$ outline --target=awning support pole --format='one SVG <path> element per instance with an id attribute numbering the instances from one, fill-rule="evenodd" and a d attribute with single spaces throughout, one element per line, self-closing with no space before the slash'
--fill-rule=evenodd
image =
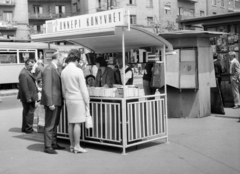
<path id="1" fill-rule="evenodd" d="M 165 100 L 165 113 L 164 117 L 166 118 L 164 118 L 166 121 L 166 133 L 167 137 L 166 139 L 166 143 L 169 143 L 168 134 L 168 109 L 167 104 L 168 106 L 167 97 L 167 92 L 166 77 L 166 69 L 167 67 L 166 62 L 167 64 L 166 59 L 166 45 L 164 45 L 162 51 L 161 50 L 162 54 L 162 58 L 164 59 L 162 59 L 164 63 L 164 80 L 165 80 L 164 84 Z"/>
<path id="2" fill-rule="evenodd" d="M 126 155 L 127 138 L 126 125 L 126 101 L 125 96 L 126 98 L 125 87 L 125 73 L 124 74 L 123 72 L 123 92 L 122 109 L 122 116 L 123 120 L 122 125 L 123 134 L 122 138 L 123 137 L 122 141 L 123 145 L 123 150 L 122 154 L 125 155 Z M 125 38 L 124 31 L 124 27 L 122 27 L 122 60 L 123 65 L 122 69 L 123 71 L 124 73 L 125 72 Z"/>

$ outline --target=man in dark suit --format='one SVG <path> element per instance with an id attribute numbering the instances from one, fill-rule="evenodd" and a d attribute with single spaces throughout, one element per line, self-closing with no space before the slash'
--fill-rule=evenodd
<path id="1" fill-rule="evenodd" d="M 45 147 L 44 152 L 51 154 L 56 154 L 58 153 L 54 150 L 56 149 L 60 149 L 58 150 L 65 149 L 65 148 L 58 145 L 57 142 L 57 127 L 59 124 L 60 115 L 63 103 L 62 92 L 60 75 L 59 68 L 61 64 L 60 59 L 61 59 L 60 54 L 56 52 L 52 56 L 52 61 L 49 65 L 45 67 L 43 74 L 43 82 L 42 93 L 41 104 L 45 106 L 45 117 L 44 138 L 44 143 Z"/>
<path id="2" fill-rule="evenodd" d="M 32 69 L 34 64 L 35 64 L 35 60 L 31 59 L 27 59 L 25 62 L 25 66 L 22 70 L 19 75 L 19 89 L 18 96 L 17 98 L 21 100 L 23 108 L 22 117 L 22 132 L 31 133 L 33 132 L 33 121 L 34 117 L 35 103 L 38 99 L 37 89 L 35 81 L 35 78 L 31 72 Z"/>

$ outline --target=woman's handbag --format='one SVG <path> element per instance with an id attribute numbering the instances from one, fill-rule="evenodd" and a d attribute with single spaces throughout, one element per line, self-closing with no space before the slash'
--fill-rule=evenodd
<path id="1" fill-rule="evenodd" d="M 154 63 L 152 71 L 152 76 L 150 86 L 153 88 L 162 88 L 160 87 L 164 86 L 164 64 L 160 63 Z"/>
<path id="2" fill-rule="evenodd" d="M 89 108 L 87 108 L 87 112 L 86 117 L 85 127 L 88 129 L 93 127 L 92 115 L 91 117 Z"/>

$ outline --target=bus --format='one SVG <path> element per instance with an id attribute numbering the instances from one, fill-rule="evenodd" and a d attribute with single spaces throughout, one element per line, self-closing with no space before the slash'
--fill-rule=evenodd
<path id="1" fill-rule="evenodd" d="M 45 60 L 46 55 L 45 57 L 44 55 L 48 52 L 45 50 L 53 49 L 51 50 L 56 50 L 58 46 L 54 45 L 50 45 L 46 43 L 28 42 L 1 42 L 0 40 L 0 89 L 13 89 L 18 87 L 18 77 L 21 70 L 23 69 L 24 65 L 24 56 L 27 56 L 35 59 L 38 60 L 40 54 L 41 55 L 42 54 Z"/>

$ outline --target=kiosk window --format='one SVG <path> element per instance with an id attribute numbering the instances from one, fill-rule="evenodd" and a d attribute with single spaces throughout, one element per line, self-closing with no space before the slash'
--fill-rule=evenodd
<path id="1" fill-rule="evenodd" d="M 180 53 L 180 73 L 179 71 L 180 79 L 180 88 L 197 88 L 197 82 L 196 65 L 196 50 L 194 49 L 182 49 Z"/>
<path id="2" fill-rule="evenodd" d="M 6 53 L 0 53 L 0 64 L 15 63 L 17 63 L 17 54 L 13 52 L 14 53 L 8 53 L 10 52 Z"/>

